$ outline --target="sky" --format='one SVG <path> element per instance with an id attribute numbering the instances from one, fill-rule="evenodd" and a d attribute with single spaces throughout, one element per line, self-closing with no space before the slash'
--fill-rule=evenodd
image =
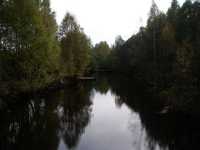
<path id="1" fill-rule="evenodd" d="M 51 6 L 52 10 L 56 12 L 56 19 L 59 25 L 67 12 L 69 12 L 74 15 L 77 21 L 84 30 L 84 31 L 90 38 L 93 44 L 97 43 L 101 41 L 107 41 L 110 45 L 114 43 L 116 36 L 121 35 L 125 41 L 138 31 L 140 26 L 145 26 L 148 17 L 151 4 L 152 0 L 51 0 Z M 158 6 L 161 11 L 166 12 L 169 7 L 171 3 L 171 0 L 155 0 Z M 182 4 L 184 0 L 179 0 L 179 3 Z"/>

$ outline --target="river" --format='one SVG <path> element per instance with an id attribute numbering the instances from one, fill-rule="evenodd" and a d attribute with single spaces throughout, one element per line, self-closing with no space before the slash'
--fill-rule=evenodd
<path id="1" fill-rule="evenodd" d="M 199 117 L 179 114 L 160 114 L 158 106 L 154 100 L 145 92 L 144 88 L 133 81 L 119 79 L 115 79 L 103 77 L 94 81 L 87 81 L 72 83 L 64 88 L 43 94 L 35 95 L 25 95 L 13 98 L 1 99 L 0 108 L 0 149 L 5 150 L 60 150 L 148 150 L 180 150 L 197 149 L 200 136 L 200 126 Z"/>

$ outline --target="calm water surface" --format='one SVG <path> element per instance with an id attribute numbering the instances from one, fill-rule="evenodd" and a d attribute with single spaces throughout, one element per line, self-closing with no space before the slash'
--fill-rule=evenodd
<path id="1" fill-rule="evenodd" d="M 37 96 L 23 96 L 15 98 L 1 98 L 0 109 L 0 145 L 2 150 L 23 150 L 27 149 L 32 150 L 38 149 L 39 150 L 100 150 L 172 150 L 197 149 L 200 137 L 200 125 L 198 117 L 193 117 L 181 114 L 171 114 L 161 115 L 150 110 L 156 110 L 158 107 L 153 99 L 145 93 L 145 89 L 135 85 L 133 81 L 126 80 L 102 78 L 94 82 L 74 83 L 60 90 Z"/>
<path id="2" fill-rule="evenodd" d="M 125 149 L 130 150 L 134 148 L 138 149 L 138 148 L 142 146 L 140 142 L 143 137 L 144 133 L 142 128 L 140 119 L 138 114 L 130 110 L 126 105 L 118 106 L 116 103 L 116 96 L 114 95 L 109 91 L 104 95 L 100 94 L 100 93 L 95 91 L 95 93 L 93 99 L 93 103 L 91 115 L 91 120 L 89 124 L 85 129 L 85 133 L 82 137 L 78 146 L 77 147 L 78 150 L 86 149 L 95 150 L 103 150 L 101 149 L 108 150 L 120 150 Z"/>

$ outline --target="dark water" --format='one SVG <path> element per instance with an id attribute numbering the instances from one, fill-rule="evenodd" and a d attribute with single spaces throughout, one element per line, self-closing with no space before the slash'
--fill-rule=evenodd
<path id="1" fill-rule="evenodd" d="M 96 81 L 90 82 L 73 83 L 63 89 L 41 95 L 29 96 L 25 95 L 20 97 L 1 99 L 0 108 L 0 149 L 5 150 L 67 150 L 71 149 L 76 150 L 189 150 L 198 149 L 200 137 L 200 126 L 199 117 L 180 114 L 166 114 L 162 115 L 158 113 L 161 109 L 162 105 L 158 102 L 152 99 L 150 95 L 146 92 L 144 87 L 140 86 L 134 81 L 127 79 L 115 78 L 100 78 Z"/>

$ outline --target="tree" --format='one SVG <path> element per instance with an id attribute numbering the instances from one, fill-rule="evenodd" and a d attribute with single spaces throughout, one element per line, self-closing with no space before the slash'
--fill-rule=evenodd
<path id="1" fill-rule="evenodd" d="M 172 0 L 171 6 L 168 10 L 167 13 L 168 22 L 170 22 L 175 28 L 176 26 L 178 14 L 178 12 L 180 8 L 179 4 L 177 0 Z"/>
<path id="2" fill-rule="evenodd" d="M 84 74 L 87 69 L 90 59 L 90 53 L 91 43 L 89 39 L 77 23 L 74 18 L 71 14 L 67 13 L 60 27 L 59 34 L 59 38 L 61 46 L 61 64 L 62 76 L 80 76 Z"/>
<path id="3" fill-rule="evenodd" d="M 154 20 L 160 13 L 160 11 L 157 5 L 154 0 L 152 0 L 152 6 L 151 6 L 148 20 L 148 24 L 152 24 L 150 23 L 154 22 Z"/>
<path id="4" fill-rule="evenodd" d="M 116 37 L 115 41 L 114 48 L 120 48 L 122 45 L 123 47 L 123 45 L 125 42 L 121 36 L 120 35 Z"/>
<path id="5" fill-rule="evenodd" d="M 55 18 L 55 13 L 51 11 L 50 5 L 50 1 L 48 0 L 43 0 L 40 5 L 40 7 L 43 23 L 45 27 L 44 31 L 48 40 L 47 43 L 48 41 L 48 66 L 49 72 L 56 75 L 57 76 L 59 71 L 59 67 L 60 53 L 60 49 L 57 38 L 56 39 L 57 33 L 56 35 L 58 27 Z"/>
<path id="6" fill-rule="evenodd" d="M 53 80 L 55 76 L 54 74 L 55 68 L 51 66 L 57 61 L 53 58 L 59 55 L 59 51 L 55 49 L 56 45 L 56 23 L 49 6 L 41 7 L 43 2 L 42 1 L 28 0 L 3 0 L 0 11 L 1 11 L 0 24 L 0 32 L 1 36 L 0 41 L 0 53 L 1 77 L 2 81 L 12 82 L 18 85 L 24 85 L 20 87 L 27 90 L 45 86 L 45 85 Z M 48 21 L 53 22 L 49 25 Z M 44 11 L 47 14 L 44 17 Z M 45 10 L 48 8 L 48 11 Z"/>
<path id="7" fill-rule="evenodd" d="M 74 17 L 75 16 L 73 16 L 69 13 L 67 13 L 64 18 L 59 29 L 59 34 L 58 32 L 60 41 L 61 39 L 67 37 L 67 35 L 71 32 L 75 32 L 80 30 L 80 27 L 77 23 Z"/>
<path id="8" fill-rule="evenodd" d="M 157 43 L 158 35 L 157 37 L 158 31 L 159 18 L 158 18 L 160 14 L 160 10 L 159 10 L 157 5 L 156 4 L 154 0 L 152 0 L 152 5 L 150 9 L 149 19 L 148 20 L 148 24 L 147 28 L 148 28 L 150 32 L 150 36 L 152 33 L 152 44 L 153 52 L 154 66 L 158 65 L 157 64 L 156 60 L 157 58 Z"/>
<path id="9" fill-rule="evenodd" d="M 98 70 L 104 69 L 108 69 L 108 57 L 111 52 L 111 49 L 107 43 L 108 42 L 103 41 L 101 42 L 96 44 L 92 51 L 93 58 L 93 62 L 95 65 L 95 69 Z"/>

